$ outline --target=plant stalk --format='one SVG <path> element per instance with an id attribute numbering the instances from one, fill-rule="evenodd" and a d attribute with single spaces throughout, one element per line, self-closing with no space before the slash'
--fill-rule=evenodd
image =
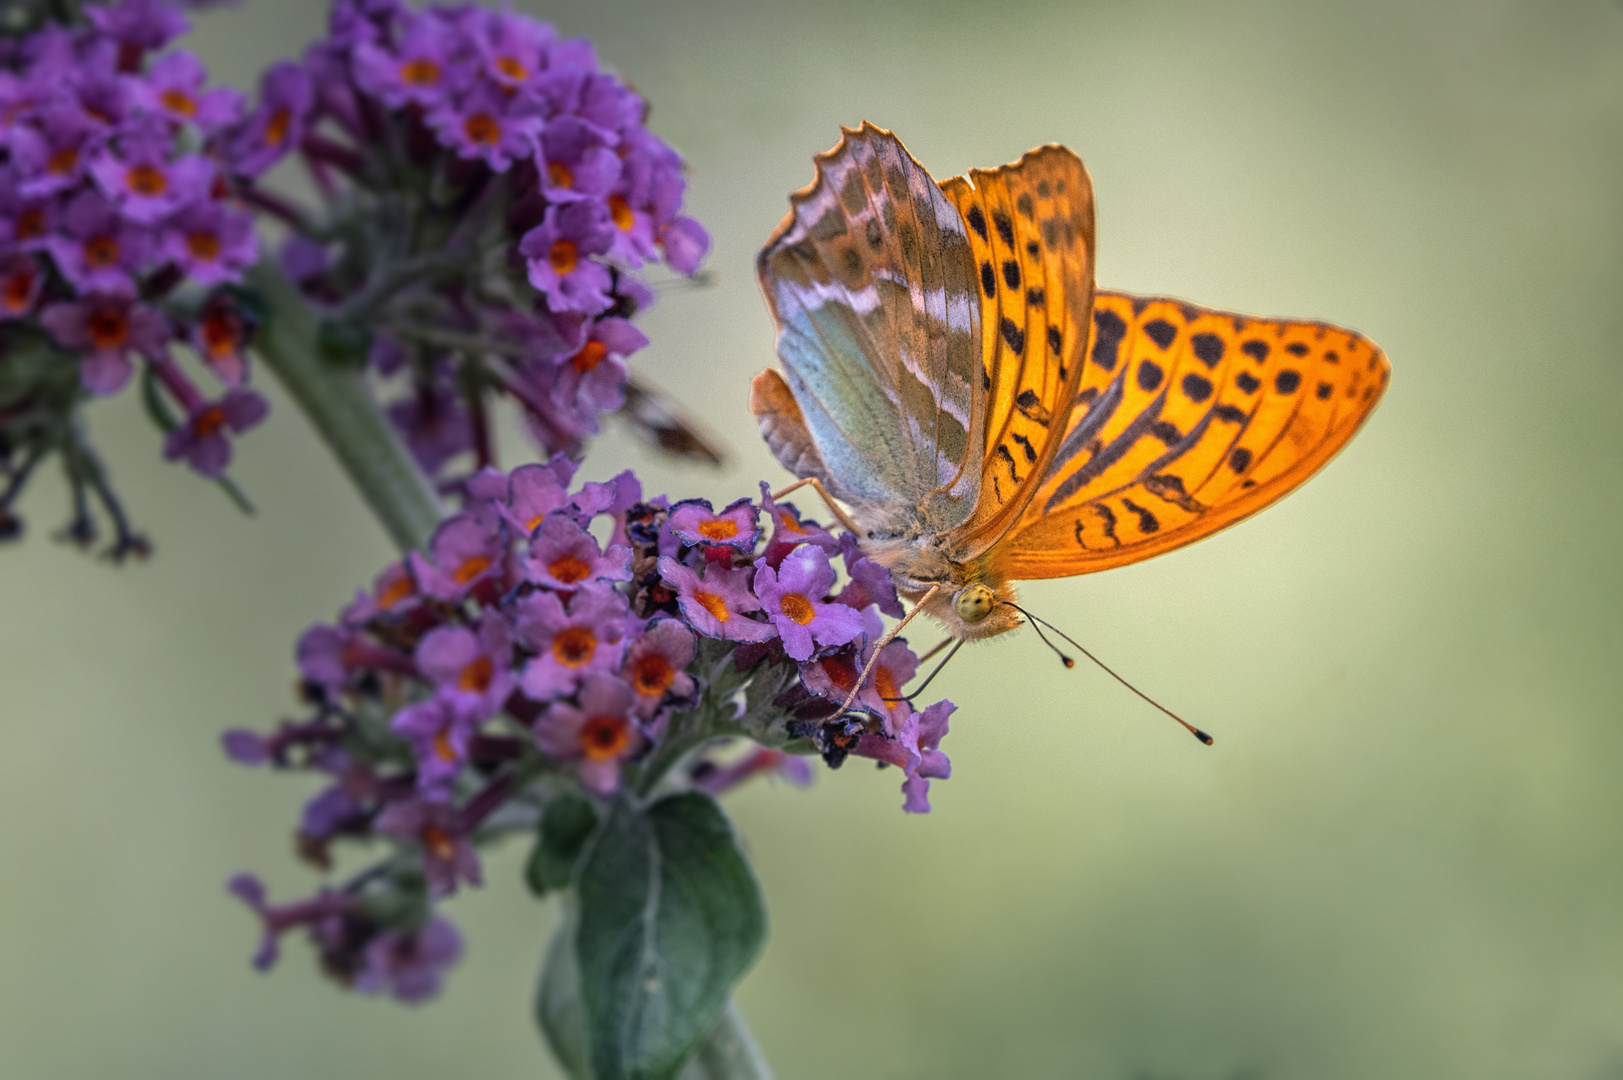
<path id="1" fill-rule="evenodd" d="M 424 548 L 444 514 L 436 493 L 365 386 L 360 371 L 322 355 L 318 317 L 271 260 L 263 260 L 249 273 L 249 282 L 262 295 L 269 309 L 255 342 L 255 351 L 285 386 L 401 552 Z"/>

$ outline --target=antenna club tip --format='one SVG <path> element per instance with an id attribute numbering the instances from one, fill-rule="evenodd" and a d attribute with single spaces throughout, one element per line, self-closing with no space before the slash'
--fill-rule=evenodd
<path id="1" fill-rule="evenodd" d="M 1075 665 L 1075 661 L 1072 657 L 1062 655 L 1061 658 L 1064 667 L 1068 669 L 1074 669 Z"/>
<path id="2" fill-rule="evenodd" d="M 1214 739 L 1211 735 L 1197 728 L 1192 730 L 1199 741 L 1208 746 L 1213 745 Z"/>

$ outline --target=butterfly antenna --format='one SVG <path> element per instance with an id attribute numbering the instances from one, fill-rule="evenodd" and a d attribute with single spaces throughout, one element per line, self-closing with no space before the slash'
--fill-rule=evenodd
<path id="1" fill-rule="evenodd" d="M 906 702 L 910 704 L 916 698 L 921 695 L 939 673 L 951 660 L 964 643 L 964 639 L 958 639 L 944 659 L 934 668 L 921 685 L 910 694 L 897 698 L 888 698 L 882 699 L 888 702 Z M 939 651 L 941 645 L 927 653 L 925 659 Z M 949 638 L 940 644 L 944 645 L 953 639 Z"/>
<path id="2" fill-rule="evenodd" d="M 1214 740 L 1212 736 L 1191 724 L 1144 693 L 1104 663 L 1087 649 L 1052 624 L 1033 615 L 1013 602 L 1003 601 L 1028 619 L 1044 643 L 1059 654 L 1067 669 L 1074 666 L 1074 661 L 1050 642 L 1044 634 L 1042 628 L 1046 627 L 1075 648 L 1113 678 L 1149 704 L 1181 725 L 1205 745 L 1212 745 Z"/>

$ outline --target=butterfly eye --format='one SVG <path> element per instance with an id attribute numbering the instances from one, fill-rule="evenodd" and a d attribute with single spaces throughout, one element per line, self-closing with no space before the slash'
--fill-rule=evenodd
<path id="1" fill-rule="evenodd" d="M 959 592 L 954 601 L 954 609 L 959 618 L 967 623 L 978 623 L 986 618 L 994 606 L 994 595 L 992 589 L 983 584 L 976 583 L 968 586 Z"/>

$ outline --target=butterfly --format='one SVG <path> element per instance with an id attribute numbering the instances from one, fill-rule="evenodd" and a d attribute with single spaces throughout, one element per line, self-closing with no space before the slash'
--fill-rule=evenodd
<path id="1" fill-rule="evenodd" d="M 999 635 L 1022 624 L 1012 582 L 1092 573 L 1168 552 L 1235 523 L 1285 495 L 1326 463 L 1367 419 L 1389 382 L 1389 363 L 1381 349 L 1357 333 L 1319 322 L 1267 319 L 1204 308 L 1177 299 L 1095 290 L 1094 193 L 1081 159 L 1063 146 L 1048 144 L 1003 167 L 936 182 L 891 132 L 865 123 L 815 160 L 815 182 L 790 196 L 790 210 L 757 256 L 758 277 L 774 319 L 781 372 L 768 368 L 752 381 L 750 406 L 777 461 L 822 495 L 868 556 L 888 568 L 901 593 L 961 641 Z"/>

